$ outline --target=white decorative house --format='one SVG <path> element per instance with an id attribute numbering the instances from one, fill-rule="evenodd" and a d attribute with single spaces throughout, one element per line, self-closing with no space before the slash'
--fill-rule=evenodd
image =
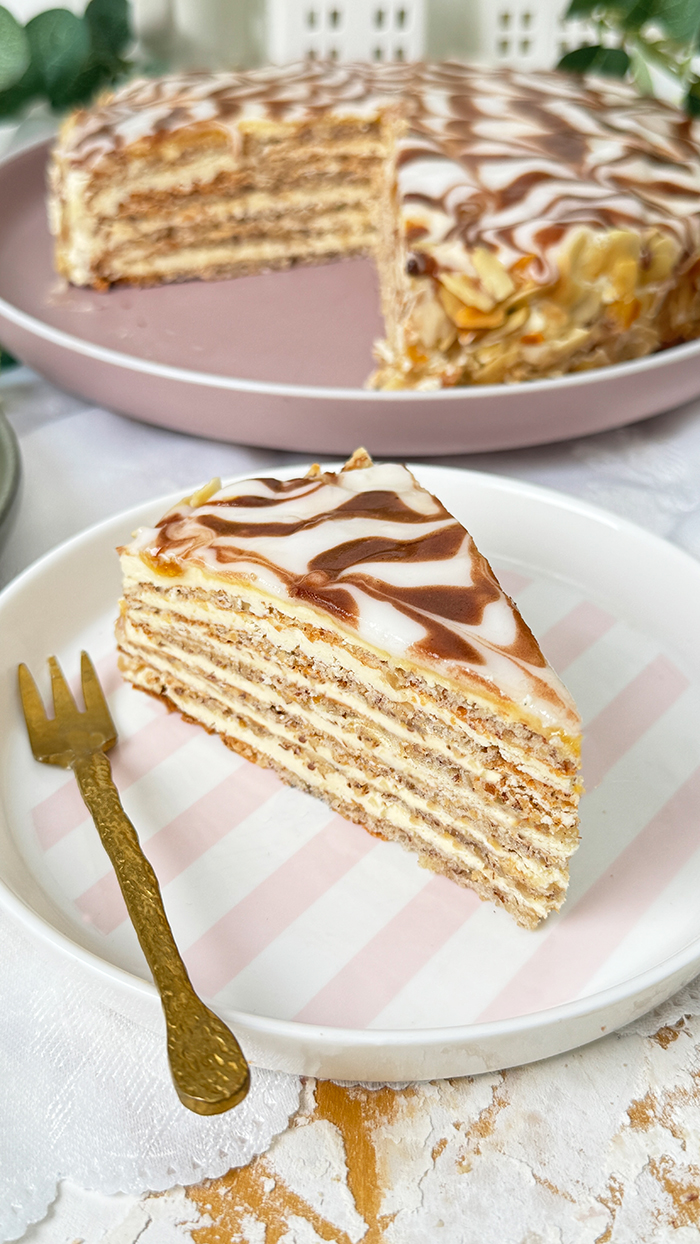
<path id="1" fill-rule="evenodd" d="M 569 0 L 491 0 L 475 0 L 467 5 L 474 58 L 492 63 L 501 63 L 524 69 L 552 68 L 566 52 L 589 40 L 587 22 L 564 22 L 564 16 Z"/>
<path id="2" fill-rule="evenodd" d="M 186 66 L 212 68 L 270 62 L 284 65 L 304 58 L 378 61 L 452 57 L 502 63 L 524 68 L 552 68 L 563 53 L 588 41 L 591 32 L 586 23 L 563 23 L 568 0 L 133 0 L 137 28 L 149 49 Z M 42 0 L 20 0 L 28 5 Z"/>
<path id="3" fill-rule="evenodd" d="M 270 61 L 281 64 L 310 57 L 314 59 L 392 61 L 420 59 L 425 53 L 425 20 L 426 0 L 267 0 L 267 48 Z"/>
<path id="4" fill-rule="evenodd" d="M 565 23 L 563 19 L 569 0 L 266 0 L 267 58 L 274 63 L 287 63 L 304 58 L 377 61 L 418 59 L 436 54 L 463 57 L 533 69 L 552 68 L 565 52 L 588 40 L 587 23 Z"/>

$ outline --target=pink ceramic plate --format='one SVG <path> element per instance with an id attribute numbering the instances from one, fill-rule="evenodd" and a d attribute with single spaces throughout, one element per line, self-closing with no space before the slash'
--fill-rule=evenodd
<path id="1" fill-rule="evenodd" d="M 375 273 L 370 261 L 353 261 L 212 283 L 189 283 L 142 290 L 121 287 L 104 293 L 65 287 L 52 271 L 51 244 L 45 220 L 44 190 L 47 143 L 41 143 L 0 164 L 0 338 L 6 347 L 60 386 L 92 401 L 145 421 L 217 439 L 315 453 L 346 454 L 362 443 L 377 455 L 426 455 L 510 448 L 574 437 L 616 426 L 669 409 L 700 394 L 700 341 L 644 359 L 558 379 L 511 386 L 498 385 L 423 393 L 374 393 L 361 387 L 372 368 L 371 342 L 382 332 Z"/>

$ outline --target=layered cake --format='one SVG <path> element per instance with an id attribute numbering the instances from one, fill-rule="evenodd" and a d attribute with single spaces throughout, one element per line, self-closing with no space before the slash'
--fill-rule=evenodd
<path id="1" fill-rule="evenodd" d="M 174 507 L 154 529 L 141 529 L 121 554 L 125 590 L 117 630 L 120 668 L 127 680 L 223 738 L 226 744 L 256 764 L 273 768 L 283 780 L 321 798 L 343 816 L 417 853 L 421 863 L 503 906 L 521 925 L 531 928 L 563 903 L 568 881 L 568 861 L 578 842 L 580 723 L 572 698 L 547 663 L 534 637 L 464 527 L 401 465 L 374 465 L 362 449 L 338 473 L 313 467 L 302 479 L 249 478 L 222 489 L 218 481 Z"/>
<path id="2" fill-rule="evenodd" d="M 700 130 L 698 121 L 609 78 L 592 84 L 567 75 L 480 68 L 454 63 L 431 65 L 310 65 L 239 73 L 197 74 L 134 82 L 66 120 L 54 151 L 50 175 L 50 212 L 58 270 L 71 282 L 103 289 L 116 282 L 147 284 L 198 277 L 209 279 L 355 255 L 370 254 L 378 267 L 385 329 L 372 384 L 383 389 L 424 388 L 549 377 L 641 356 L 700 334 Z"/>

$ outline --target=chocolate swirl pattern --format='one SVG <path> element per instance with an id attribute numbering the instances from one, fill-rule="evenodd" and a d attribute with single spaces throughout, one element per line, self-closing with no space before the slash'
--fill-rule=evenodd
<path id="1" fill-rule="evenodd" d="M 282 493 L 277 480 L 250 479 L 214 495 L 193 510 L 185 503 L 164 517 L 156 529 L 141 532 L 134 547 L 166 575 L 172 563 L 181 568 L 194 564 L 234 582 L 237 577 L 281 598 L 303 601 L 394 657 L 425 661 L 458 681 L 462 669 L 524 708 L 534 697 L 545 704 L 546 720 L 569 734 L 576 732 L 577 720 L 571 698 L 545 660 L 534 637 L 467 532 L 435 498 L 422 489 L 405 465 L 381 465 L 287 481 Z"/>

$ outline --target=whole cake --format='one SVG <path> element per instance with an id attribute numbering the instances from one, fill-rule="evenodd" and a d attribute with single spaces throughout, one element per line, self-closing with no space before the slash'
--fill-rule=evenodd
<path id="1" fill-rule="evenodd" d="M 343 816 L 418 853 L 422 863 L 502 905 L 522 926 L 533 927 L 565 900 L 569 858 L 578 844 L 580 721 L 570 695 L 547 663 L 529 629 L 463 526 L 400 465 L 376 465 L 359 449 L 338 473 L 314 467 L 302 479 L 247 478 L 221 490 L 218 481 L 174 507 L 154 529 L 141 529 L 121 554 L 125 590 L 117 630 L 120 668 L 127 679 L 222 737 L 231 748 L 323 800 Z"/>
<path id="2" fill-rule="evenodd" d="M 65 122 L 52 156 L 50 212 L 58 271 L 73 283 L 104 288 L 121 281 L 143 284 L 197 277 L 207 279 L 369 253 L 378 267 L 386 336 L 376 347 L 379 365 L 370 383 L 388 389 L 524 380 L 595 367 L 639 356 L 700 335 L 700 129 L 696 121 L 611 79 L 591 84 L 567 75 L 478 68 L 456 63 L 429 65 L 310 65 L 133 82 Z"/>

